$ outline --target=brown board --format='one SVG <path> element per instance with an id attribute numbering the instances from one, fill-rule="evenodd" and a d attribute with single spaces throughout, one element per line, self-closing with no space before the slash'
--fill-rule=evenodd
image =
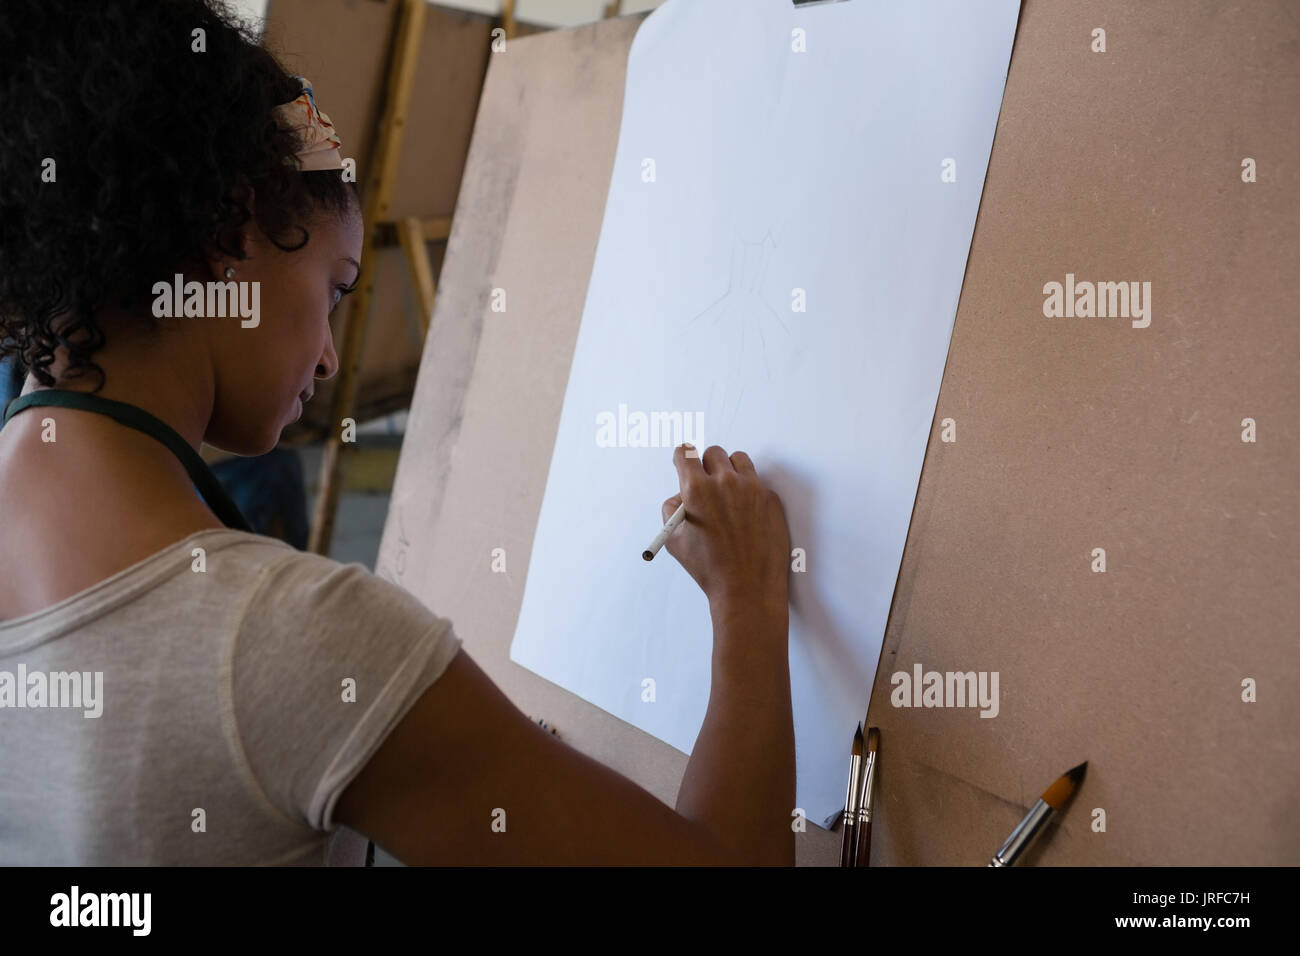
<path id="1" fill-rule="evenodd" d="M 1293 608 L 1300 571 L 1300 510 L 1297 506 L 1300 316 L 1287 284 L 1300 272 L 1300 197 L 1290 169 L 1300 151 L 1300 11 L 1285 1 L 1162 0 L 1143 4 L 1025 0 L 946 367 L 868 717 L 882 730 L 877 819 L 871 863 L 981 865 L 1058 774 L 1086 759 L 1090 770 L 1076 799 L 1025 864 L 1300 864 L 1297 615 Z M 641 15 L 518 40 L 489 64 L 430 335 L 426 343 L 377 569 L 453 620 L 467 650 L 523 710 L 557 727 L 565 741 L 620 771 L 672 805 L 687 756 L 516 665 L 508 657 L 615 153 L 628 48 Z M 987 720 L 974 708 L 893 707 L 891 675 L 923 671 L 999 672 L 999 715 Z M 1137 329 L 1128 318 L 1046 317 L 1044 285 L 1076 281 L 1151 282 L 1150 325 Z M 810 824 L 798 844 L 801 865 L 837 865 L 839 836 Z M 491 289 L 507 290 L 507 312 L 489 310 Z M 492 549 L 504 549 L 507 573 L 492 572 Z M 1106 52 L 1093 52 L 1095 28 L 1106 30 Z M 1243 182 L 1244 159 L 1254 159 L 1257 182 Z M 1242 441 L 1246 418 L 1255 422 L 1255 442 Z M 1243 682 L 1254 680 L 1256 701 L 1243 701 Z M 666 466 L 664 498 L 676 489 Z"/>

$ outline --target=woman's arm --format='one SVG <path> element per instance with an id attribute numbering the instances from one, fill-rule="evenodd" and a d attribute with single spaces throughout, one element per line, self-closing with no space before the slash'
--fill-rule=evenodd
<path id="1" fill-rule="evenodd" d="M 788 670 L 785 682 L 785 733 L 764 735 L 754 716 L 779 725 L 782 708 L 753 701 L 744 695 L 721 692 L 716 672 L 708 710 L 684 777 L 679 800 L 680 813 L 617 772 L 575 750 L 524 716 L 462 649 L 435 684 L 424 693 L 337 802 L 334 818 L 369 837 L 403 862 L 416 865 L 794 864 L 794 836 L 789 822 L 794 800 L 794 750 L 789 728 Z M 492 831 L 495 808 L 505 810 L 505 832 Z M 733 615 L 730 626 L 744 628 L 745 615 Z"/>
<path id="2" fill-rule="evenodd" d="M 669 539 L 667 548 L 708 594 L 714 629 L 712 684 L 707 711 L 680 788 L 676 811 L 619 773 L 578 752 L 529 720 L 462 650 L 402 720 L 336 804 L 333 818 L 365 834 L 405 863 L 435 865 L 794 864 L 795 760 L 788 662 L 788 532 L 779 498 L 761 484 L 743 451 L 730 456 L 714 445 L 701 458 L 674 452 L 683 490 L 661 506 L 665 520 L 684 499 L 688 518 Z M 492 827 L 498 809 L 504 811 L 505 832 Z"/>

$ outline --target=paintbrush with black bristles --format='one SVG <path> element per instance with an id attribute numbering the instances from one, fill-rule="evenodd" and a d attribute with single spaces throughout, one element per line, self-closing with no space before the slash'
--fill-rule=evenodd
<path id="1" fill-rule="evenodd" d="M 862 725 L 858 724 L 853 740 L 845 806 L 842 816 L 843 825 L 841 867 L 853 867 L 856 848 L 857 801 L 859 792 L 859 776 L 863 750 Z"/>
<path id="2" fill-rule="evenodd" d="M 862 782 L 858 802 L 857 833 L 857 846 L 855 852 L 854 865 L 860 867 L 869 867 L 873 800 L 880 733 L 876 727 L 870 727 L 866 737 L 863 767 L 861 773 Z"/>

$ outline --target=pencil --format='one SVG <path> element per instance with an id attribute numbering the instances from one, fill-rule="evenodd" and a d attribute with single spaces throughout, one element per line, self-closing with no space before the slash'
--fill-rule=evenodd
<path id="1" fill-rule="evenodd" d="M 684 501 L 668 520 L 661 531 L 656 535 L 650 544 L 643 552 L 642 556 L 646 561 L 650 561 L 665 543 L 672 532 L 685 518 L 685 506 Z"/>

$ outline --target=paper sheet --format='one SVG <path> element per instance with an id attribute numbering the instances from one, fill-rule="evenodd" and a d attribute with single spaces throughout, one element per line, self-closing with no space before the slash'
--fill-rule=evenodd
<path id="1" fill-rule="evenodd" d="M 688 754 L 699 732 L 710 690 L 712 631 L 706 597 L 666 550 L 647 564 L 640 554 L 661 525 L 660 504 L 679 489 L 671 448 L 682 439 L 747 451 L 764 481 L 779 492 L 806 569 L 791 574 L 790 662 L 798 767 L 797 805 L 812 822 L 827 825 L 843 804 L 851 732 L 866 712 L 932 421 L 1002 95 L 1019 8 L 1019 0 L 860 0 L 796 7 L 788 0 L 669 0 L 642 23 L 630 52 L 620 136 L 601 231 L 511 651 L 511 659 Z"/>

